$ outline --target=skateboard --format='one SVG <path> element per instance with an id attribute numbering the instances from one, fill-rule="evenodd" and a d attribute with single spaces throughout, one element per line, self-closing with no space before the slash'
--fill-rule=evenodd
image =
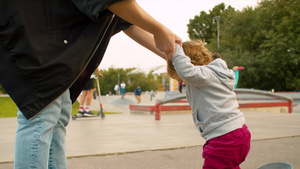
<path id="1" fill-rule="evenodd" d="M 270 163 L 262 166 L 257 169 L 292 169 L 292 167 L 289 163 L 283 162 L 273 162 L 275 163 Z"/>

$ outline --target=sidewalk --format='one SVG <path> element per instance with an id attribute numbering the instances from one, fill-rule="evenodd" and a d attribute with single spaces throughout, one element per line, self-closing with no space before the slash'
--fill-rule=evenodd
<path id="1" fill-rule="evenodd" d="M 129 113 L 128 106 L 117 106 L 109 103 L 115 103 L 118 96 L 108 98 L 103 96 L 103 107 L 106 112 L 121 112 L 124 114 L 110 114 L 106 115 L 105 119 L 98 118 L 88 118 L 72 120 L 67 128 L 67 152 L 69 168 L 74 169 L 137 169 L 141 168 L 146 169 L 186 169 L 201 168 L 203 161 L 201 156 L 204 140 L 199 134 L 195 128 L 190 114 L 161 115 L 161 121 L 155 121 L 153 115 L 133 115 Z M 245 112 L 246 123 L 252 134 L 252 147 L 249 155 L 245 163 L 243 163 L 242 168 L 251 169 L 256 168 L 270 162 L 280 161 L 284 161 L 292 164 L 294 168 L 300 168 L 300 113 L 294 113 L 290 114 L 282 113 L 271 113 Z M 0 169 L 13 169 L 13 164 L 14 140 L 17 123 L 15 118 L 2 118 L 0 121 Z M 127 96 L 127 99 L 135 101 L 132 97 Z M 146 102 L 146 96 L 141 99 Z M 95 107 L 99 104 L 95 102 Z"/>

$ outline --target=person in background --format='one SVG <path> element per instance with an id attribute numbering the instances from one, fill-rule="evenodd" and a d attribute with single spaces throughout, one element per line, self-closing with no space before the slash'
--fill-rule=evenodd
<path id="1" fill-rule="evenodd" d="M 79 111 L 77 115 L 78 116 L 95 116 L 95 114 L 94 114 L 90 111 L 90 107 L 92 100 L 95 89 L 94 88 L 94 81 L 96 77 L 95 74 L 92 74 L 88 82 L 84 88 L 83 87 L 82 93 L 80 97 L 80 100 Z M 96 71 L 99 79 L 100 77 L 101 79 L 102 75 L 98 69 L 98 67 L 95 71 Z M 84 107 L 85 105 L 85 109 Z"/>
<path id="2" fill-rule="evenodd" d="M 164 91 L 167 92 L 168 92 L 169 88 L 168 84 L 166 82 L 164 86 Z"/>
<path id="3" fill-rule="evenodd" d="M 234 72 L 228 68 L 226 62 L 219 58 L 213 60 L 209 50 L 205 48 L 202 41 L 190 41 L 182 43 L 184 46 L 176 45 L 176 51 L 174 57 L 168 61 L 167 71 L 170 76 L 176 80 L 185 82 L 187 86 L 186 93 L 187 100 L 191 106 L 193 119 L 197 129 L 206 141 L 203 147 L 203 151 L 202 156 L 204 159 L 203 169 L 220 168 L 240 169 L 239 165 L 245 160 L 250 149 L 251 134 L 246 125 L 244 114 L 238 109 L 239 105 L 234 91 L 233 91 L 235 82 L 234 77 Z"/>
<path id="4" fill-rule="evenodd" d="M 236 88 L 238 84 L 239 78 L 239 70 L 244 70 L 244 67 L 235 66 L 231 69 L 234 71 L 235 75 L 235 84 L 234 88 Z"/>
<path id="5" fill-rule="evenodd" d="M 179 92 L 182 93 L 183 82 L 179 81 L 178 84 L 179 88 Z"/>
<path id="6" fill-rule="evenodd" d="M 120 83 L 121 89 L 121 95 L 123 99 L 125 95 L 125 89 L 126 85 L 124 81 L 122 81 L 121 85 Z"/>
<path id="7" fill-rule="evenodd" d="M 42 0 L 34 1 L 11 0 L 7 1 L 0 1 L 0 84 L 7 92 L 18 107 L 18 126 L 16 131 L 14 169 L 39 168 L 56 168 L 67 169 L 66 148 L 66 127 L 70 120 L 72 105 L 90 78 L 95 69 L 99 66 L 111 37 L 121 31 L 138 43 L 165 59 L 173 56 L 175 49 L 175 42 L 181 43 L 181 39 L 175 34 L 151 16 L 140 7 L 135 0 L 67 0 Z"/>
<path id="8" fill-rule="evenodd" d="M 239 67 L 237 66 L 235 66 L 231 69 L 234 71 L 235 75 L 235 83 L 234 88 L 236 88 L 238 83 L 239 77 Z"/>
<path id="9" fill-rule="evenodd" d="M 135 92 L 135 96 L 137 100 L 137 104 L 139 104 L 141 101 L 141 95 L 142 91 L 140 85 L 137 85 L 137 89 L 136 87 L 134 94 Z"/>
<path id="10" fill-rule="evenodd" d="M 154 96 L 155 98 L 155 93 L 153 89 L 150 91 L 150 100 L 151 102 Z"/>
<path id="11" fill-rule="evenodd" d="M 115 95 L 118 95 L 119 91 L 119 85 L 117 83 L 114 87 Z"/>
<path id="12" fill-rule="evenodd" d="M 169 87 L 167 83 L 164 84 L 165 97 L 167 97 L 169 92 L 168 93 Z"/>

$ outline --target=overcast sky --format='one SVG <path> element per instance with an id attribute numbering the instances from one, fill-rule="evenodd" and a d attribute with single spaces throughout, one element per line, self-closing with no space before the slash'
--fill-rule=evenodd
<path id="1" fill-rule="evenodd" d="M 243 8 L 248 6 L 255 7 L 260 0 L 183 0 L 136 0 L 139 5 L 147 12 L 157 20 L 163 24 L 171 30 L 180 37 L 181 37 L 183 41 L 189 40 L 187 32 L 187 24 L 189 23 L 189 19 L 193 19 L 195 15 L 199 15 L 201 11 L 206 11 L 207 13 L 215 6 L 223 2 L 224 2 L 226 6 L 230 5 L 237 10 L 242 10 Z M 128 37 L 122 32 L 121 32 L 112 37 L 112 38 L 102 61 L 99 68 L 102 69 L 108 69 L 109 67 L 120 68 L 125 68 L 136 67 L 145 70 L 158 66 L 162 65 L 166 65 L 166 61 L 162 59 L 148 50 L 142 47 Z"/>

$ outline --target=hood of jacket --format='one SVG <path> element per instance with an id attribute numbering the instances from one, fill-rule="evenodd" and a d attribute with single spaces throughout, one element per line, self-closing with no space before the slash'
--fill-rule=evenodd
<path id="1" fill-rule="evenodd" d="M 234 89 L 235 81 L 235 75 L 233 71 L 233 70 L 228 69 L 228 67 L 225 61 L 221 59 L 216 59 L 210 63 L 210 64 L 206 66 L 211 69 L 216 76 L 221 82 L 224 86 L 225 86 L 230 90 L 232 91 Z"/>

